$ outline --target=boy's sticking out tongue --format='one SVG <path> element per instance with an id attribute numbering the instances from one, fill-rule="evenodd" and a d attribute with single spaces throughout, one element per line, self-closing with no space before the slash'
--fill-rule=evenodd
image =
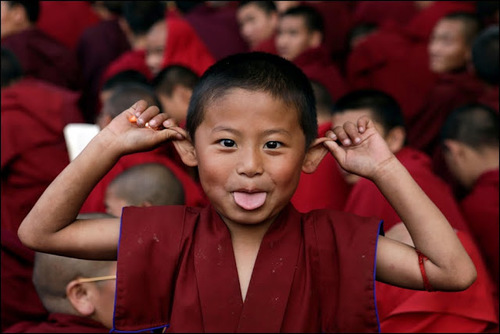
<path id="1" fill-rule="evenodd" d="M 239 192 L 234 192 L 233 194 L 236 204 L 246 210 L 253 210 L 258 208 L 264 204 L 267 195 L 266 192 L 251 193 Z"/>

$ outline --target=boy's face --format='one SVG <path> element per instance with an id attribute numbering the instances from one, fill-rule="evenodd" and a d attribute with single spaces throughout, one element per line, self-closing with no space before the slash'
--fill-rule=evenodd
<path id="1" fill-rule="evenodd" d="M 203 121 L 195 132 L 195 151 L 201 183 L 211 203 L 222 216 L 226 224 L 255 224 L 272 221 L 289 201 L 297 186 L 305 156 L 305 136 L 299 122 L 298 112 L 266 93 L 251 91 L 236 88 L 229 91 L 206 107 Z"/>
<path id="2" fill-rule="evenodd" d="M 313 45 L 313 35 L 307 28 L 304 21 L 304 18 L 297 16 L 285 16 L 279 20 L 277 35 L 275 39 L 276 48 L 279 55 L 288 60 L 292 61 L 306 50 L 317 45 Z"/>
<path id="3" fill-rule="evenodd" d="M 255 48 L 259 43 L 271 37 L 276 29 L 278 20 L 277 14 L 268 14 L 256 4 L 250 3 L 238 9 L 237 14 L 237 19 L 240 29 L 240 33 L 241 35 L 251 48 Z"/>
<path id="4" fill-rule="evenodd" d="M 470 53 L 470 48 L 466 43 L 463 23 L 457 20 L 452 20 L 444 19 L 437 23 L 433 31 L 428 47 L 430 71 L 437 73 L 445 73 L 464 67 L 467 63 Z"/>

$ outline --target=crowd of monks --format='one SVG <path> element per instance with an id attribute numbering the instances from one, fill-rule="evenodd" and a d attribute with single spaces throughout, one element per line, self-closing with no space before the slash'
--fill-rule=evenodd
<path id="1" fill-rule="evenodd" d="M 24 332 L 34 328 L 39 332 L 55 332 L 55 328 L 64 328 L 64 332 L 106 332 L 107 326 L 81 319 L 81 314 L 57 314 L 47 311 L 31 281 L 35 254 L 21 244 L 17 236 L 17 228 L 44 190 L 70 161 L 63 131 L 69 123 L 97 123 L 105 102 L 102 88 L 121 73 L 132 70 L 142 75 L 150 85 L 161 70 L 173 65 L 183 65 L 199 77 L 214 62 L 234 53 L 260 51 L 278 54 L 292 61 L 313 81 L 325 88 L 333 105 L 347 93 L 363 89 L 376 89 L 390 94 L 400 105 L 406 127 L 404 145 L 396 155 L 452 224 L 475 263 L 479 274 L 475 285 L 461 293 L 433 293 L 399 289 L 377 282 L 377 294 L 382 332 L 498 332 L 498 218 L 498 164 L 487 172 L 488 178 L 469 205 L 480 207 L 491 203 L 478 222 L 464 215 L 461 203 L 471 190 L 460 185 L 445 163 L 438 136 L 447 116 L 455 109 L 468 103 L 479 103 L 499 112 L 498 65 L 495 82 L 476 74 L 470 55 L 475 37 L 488 28 L 495 27 L 498 35 L 498 4 L 493 1 L 264 1 L 259 6 L 253 1 L 95 1 L 39 1 L 39 13 L 30 13 L 23 1 L 2 1 L 2 40 L 1 143 L 2 178 L 1 195 L 1 332 Z M 382 218 L 386 232 L 399 224 L 400 219 L 370 180 L 360 180 L 354 186 L 345 181 L 333 156 L 327 155 L 314 174 L 303 174 L 292 202 L 299 211 L 327 208 Z M 81 213 L 106 213 L 105 198 L 107 187 L 119 173 L 137 164 L 157 162 L 167 166 L 182 184 L 186 205 L 203 206 L 207 201 L 194 170 L 183 165 L 172 146 L 167 144 L 151 152 L 133 154 L 123 157 L 90 194 Z M 439 38 L 461 38 L 464 62 L 450 67 L 439 67 Z M 4 83 L 3 49 L 12 51 L 23 73 L 10 83 Z M 319 137 L 335 125 L 332 119 L 319 122 Z M 474 225 L 488 226 L 481 232 L 491 237 L 482 239 L 476 235 Z M 319 15 L 321 24 L 304 24 L 299 18 L 314 18 Z M 141 17 L 141 2 L 145 9 L 156 13 Z M 464 28 L 472 19 L 480 24 L 475 28 Z M 266 20 L 266 27 L 257 27 L 259 20 Z M 466 22 L 463 27 L 455 22 Z"/>

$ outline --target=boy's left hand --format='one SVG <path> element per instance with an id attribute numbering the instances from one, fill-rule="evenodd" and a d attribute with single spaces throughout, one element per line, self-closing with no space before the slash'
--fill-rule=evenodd
<path id="1" fill-rule="evenodd" d="M 351 173 L 371 179 L 375 178 L 378 172 L 382 170 L 384 166 L 395 158 L 394 154 L 390 151 L 385 141 L 376 129 L 373 122 L 367 116 L 363 116 L 358 119 L 357 124 L 348 121 L 341 126 L 337 126 L 327 133 L 326 137 L 330 139 L 323 143 L 330 151 L 342 168 Z"/>

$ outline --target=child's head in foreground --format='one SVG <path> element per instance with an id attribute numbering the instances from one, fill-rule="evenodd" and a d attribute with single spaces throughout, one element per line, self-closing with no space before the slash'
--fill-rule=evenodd
<path id="1" fill-rule="evenodd" d="M 311 172 L 310 154 L 312 145 L 317 135 L 317 126 L 314 95 L 309 80 L 297 66 L 279 56 L 257 52 L 232 55 L 219 61 L 207 70 L 194 90 L 189 107 L 186 126 L 192 145 L 184 150 L 183 159 L 186 164 L 198 167 L 201 183 L 212 204 L 225 218 L 244 223 L 258 223 L 274 217 L 290 200 L 298 183 L 301 171 Z"/>

